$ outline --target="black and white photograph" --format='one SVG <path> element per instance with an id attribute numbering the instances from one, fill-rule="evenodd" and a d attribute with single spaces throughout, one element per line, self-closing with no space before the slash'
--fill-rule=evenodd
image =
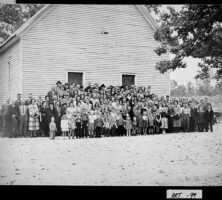
<path id="1" fill-rule="evenodd" d="M 18 4 L 14 1 L 0 1 L 0 185 L 117 186 L 222 186 L 222 4 L 22 4 Z"/>

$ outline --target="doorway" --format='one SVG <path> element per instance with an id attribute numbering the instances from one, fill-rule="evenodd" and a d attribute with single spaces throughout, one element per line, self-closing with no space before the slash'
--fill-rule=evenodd
<path id="1" fill-rule="evenodd" d="M 83 73 L 75 72 L 68 72 L 68 82 L 70 85 L 74 83 L 73 82 L 76 84 L 80 84 L 78 85 L 83 86 Z"/>
<path id="2" fill-rule="evenodd" d="M 122 77 L 122 85 L 125 86 L 130 86 L 135 85 L 135 75 L 129 75 L 123 74 Z"/>

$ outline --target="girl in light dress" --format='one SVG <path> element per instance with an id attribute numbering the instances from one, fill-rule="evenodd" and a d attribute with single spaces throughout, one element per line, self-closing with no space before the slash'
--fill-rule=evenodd
<path id="1" fill-rule="evenodd" d="M 148 116 L 148 130 L 149 134 L 153 134 L 154 132 L 154 115 L 151 111 Z"/>
<path id="2" fill-rule="evenodd" d="M 66 137 L 67 134 L 69 130 L 68 120 L 66 115 L 63 115 L 61 120 L 61 124 L 62 136 L 65 137 Z"/>
<path id="3" fill-rule="evenodd" d="M 68 121 L 69 127 L 69 132 L 68 136 L 70 140 L 70 136 L 72 135 L 72 139 L 74 139 L 74 134 L 76 127 L 75 118 L 76 114 L 74 113 Z"/>
<path id="4" fill-rule="evenodd" d="M 110 132 L 111 136 L 116 136 L 116 131 L 117 133 L 116 129 L 117 130 L 116 118 L 116 114 L 114 110 L 114 108 L 113 108 L 109 116 L 110 122 L 110 128 L 111 126 L 110 130 L 111 128 Z"/>
<path id="5" fill-rule="evenodd" d="M 132 124 L 132 122 L 129 114 L 127 114 L 125 122 L 125 127 L 127 132 L 127 136 L 131 136 Z"/>
<path id="6" fill-rule="evenodd" d="M 97 116 L 95 115 L 93 110 L 91 110 L 89 114 L 89 124 L 88 125 L 89 137 L 94 137 L 94 129 L 95 131 L 94 121 L 96 120 Z"/>
<path id="7" fill-rule="evenodd" d="M 51 121 L 49 125 L 50 133 L 50 137 L 51 141 L 53 139 L 55 139 L 55 133 L 57 130 L 57 128 L 55 122 L 55 118 L 53 117 L 51 117 Z"/>

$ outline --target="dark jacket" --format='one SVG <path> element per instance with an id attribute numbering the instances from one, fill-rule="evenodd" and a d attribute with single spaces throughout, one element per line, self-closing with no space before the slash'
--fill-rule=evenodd
<path id="1" fill-rule="evenodd" d="M 95 127 L 102 127 L 103 126 L 103 122 L 102 118 L 97 118 L 94 122 Z"/>
<path id="2" fill-rule="evenodd" d="M 51 120 L 51 117 L 54 117 L 56 120 L 57 116 L 57 112 L 55 108 L 53 106 L 53 109 L 49 108 L 48 109 L 48 113 L 47 114 L 48 118 L 48 122 L 52 121 Z"/>
<path id="3" fill-rule="evenodd" d="M 192 119 L 196 119 L 197 117 L 197 108 L 192 108 L 191 106 L 191 117 Z"/>
<path id="4" fill-rule="evenodd" d="M 211 111 L 206 110 L 204 116 L 204 121 L 208 123 L 214 123 L 214 114 L 213 110 L 209 110 Z"/>
<path id="5" fill-rule="evenodd" d="M 13 117 L 11 116 L 15 114 L 17 119 L 19 115 L 19 107 L 16 105 L 13 107 L 11 104 L 8 109 L 9 116 L 11 117 Z"/>
<path id="6" fill-rule="evenodd" d="M 82 116 L 82 121 L 87 122 L 88 122 L 89 118 L 88 119 L 88 114 L 84 113 L 86 114 L 82 114 L 81 118 Z"/>
<path id="7" fill-rule="evenodd" d="M 46 108 L 42 107 L 40 109 L 42 121 L 44 122 L 48 122 L 48 115 L 49 111 L 47 110 L 50 108 L 44 107 Z"/>
<path id="8" fill-rule="evenodd" d="M 33 99 L 29 99 L 25 101 L 25 105 L 29 106 L 31 104 L 31 100 Z"/>
<path id="9" fill-rule="evenodd" d="M 204 114 L 206 113 L 202 112 L 197 112 L 197 121 L 200 122 L 204 122 Z"/>
<path id="10" fill-rule="evenodd" d="M 17 99 L 15 103 L 15 105 L 19 107 L 21 104 L 21 100 L 19 100 Z"/>
<path id="11" fill-rule="evenodd" d="M 49 91 L 47 95 L 49 96 L 49 101 L 52 101 L 55 94 L 56 95 L 57 95 L 57 91 L 52 92 L 54 91 Z"/>

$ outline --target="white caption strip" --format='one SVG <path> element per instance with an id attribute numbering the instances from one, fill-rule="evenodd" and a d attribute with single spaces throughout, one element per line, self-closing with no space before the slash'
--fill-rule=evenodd
<path id="1" fill-rule="evenodd" d="M 202 199 L 202 190 L 190 190 L 186 189 L 186 190 L 173 189 L 169 189 L 168 191 L 167 189 L 167 199 Z"/>

